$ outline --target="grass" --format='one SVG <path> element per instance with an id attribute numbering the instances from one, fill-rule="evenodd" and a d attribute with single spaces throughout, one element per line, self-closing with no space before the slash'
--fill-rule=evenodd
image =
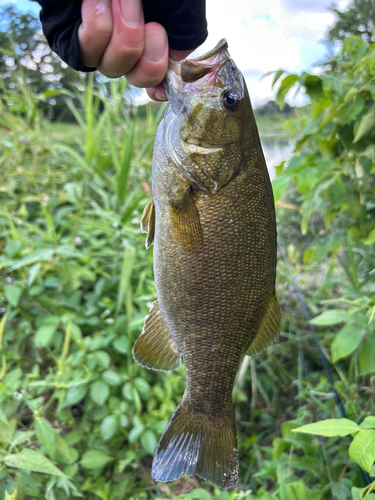
<path id="1" fill-rule="evenodd" d="M 338 498 L 349 499 L 351 484 L 360 484 L 359 471 L 351 466 L 346 473 L 348 459 L 343 445 L 333 439 L 327 447 L 328 469 L 318 439 L 291 432 L 305 421 L 335 416 L 337 411 L 307 328 L 283 261 L 279 261 L 277 287 L 283 320 L 280 340 L 260 355 L 244 361 L 234 390 L 234 405 L 239 435 L 240 485 L 234 492 L 221 492 L 198 478 L 180 480 L 168 485 L 156 485 L 150 478 L 150 466 L 156 444 L 184 391 L 184 368 L 167 374 L 149 371 L 132 362 L 131 347 L 141 330 L 144 319 L 156 294 L 152 277 L 152 251 L 146 251 L 139 227 L 141 212 L 149 196 L 152 147 L 159 116 L 149 106 L 139 119 L 115 96 L 123 91 L 113 82 L 109 95 L 84 93 L 80 110 L 74 109 L 78 125 L 50 124 L 34 117 L 33 124 L 0 108 L 3 127 L 0 137 L 0 249 L 0 309 L 8 314 L 0 349 L 0 444 L 0 500 L 17 491 L 23 498 L 67 500 L 81 494 L 86 500 L 140 500 L 166 498 L 238 500 L 299 498 L 330 500 L 333 487 L 345 491 Z M 309 278 L 318 267 L 302 267 L 301 256 L 312 235 L 302 238 L 297 210 L 279 209 L 279 232 L 302 285 L 311 311 L 317 311 L 320 299 L 330 297 L 334 283 L 320 290 L 320 282 Z M 338 373 L 339 387 L 350 416 L 357 419 L 361 413 L 351 401 L 364 401 L 357 386 Z M 19 455 L 25 460 L 30 449 L 50 463 L 43 472 L 28 461 L 28 471 L 20 466 Z M 259 120 L 261 134 L 281 130 L 281 118 L 273 128 L 270 120 Z M 51 472 L 51 463 L 66 475 L 61 480 Z M 318 269 L 325 280 L 330 265 L 324 262 Z M 103 106 L 103 114 L 97 115 L 98 106 Z"/>

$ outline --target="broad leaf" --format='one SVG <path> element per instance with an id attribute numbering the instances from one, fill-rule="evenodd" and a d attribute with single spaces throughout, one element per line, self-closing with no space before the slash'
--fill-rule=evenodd
<path id="1" fill-rule="evenodd" d="M 120 384 L 121 382 L 121 377 L 115 372 L 110 370 L 106 370 L 102 375 L 103 380 L 109 385 L 111 386 L 115 386 Z"/>
<path id="2" fill-rule="evenodd" d="M 51 344 L 53 339 L 53 337 L 57 329 L 58 325 L 59 324 L 55 324 L 51 323 L 52 324 L 45 324 L 38 328 L 35 338 L 35 343 L 37 347 L 45 347 Z"/>
<path id="3" fill-rule="evenodd" d="M 349 321 L 351 319 L 346 311 L 341 309 L 334 309 L 332 310 L 324 311 L 324 312 L 311 320 L 310 319 L 310 323 L 316 326 L 330 326 Z"/>
<path id="4" fill-rule="evenodd" d="M 83 467 L 87 469 L 96 469 L 104 467 L 108 463 L 114 459 L 103 452 L 94 450 L 90 450 L 84 454 L 80 462 Z"/>
<path id="5" fill-rule="evenodd" d="M 109 439 L 114 435 L 117 430 L 118 424 L 117 417 L 114 415 L 108 415 L 108 416 L 104 418 L 101 424 L 100 428 L 101 434 L 104 440 L 108 440 Z"/>
<path id="6" fill-rule="evenodd" d="M 87 392 L 87 385 L 81 385 L 79 386 L 74 386 L 69 388 L 66 398 L 68 403 L 71 405 L 77 404 L 79 402 L 86 396 Z"/>
<path id="7" fill-rule="evenodd" d="M 155 452 L 157 441 L 156 437 L 153 431 L 149 430 L 146 430 L 141 436 L 141 441 L 142 445 L 147 452 L 152 456 Z"/>
<path id="8" fill-rule="evenodd" d="M 349 448 L 349 454 L 350 458 L 358 464 L 366 471 L 369 472 L 375 460 L 375 430 L 364 429 L 360 431 L 355 437 L 352 442 Z"/>
<path id="9" fill-rule="evenodd" d="M 347 325 L 337 334 L 331 347 L 332 359 L 334 363 L 339 360 L 351 354 L 360 344 L 362 339 L 366 332 L 357 325 L 352 323 Z"/>
<path id="10" fill-rule="evenodd" d="M 361 373 L 362 375 L 366 375 L 375 372 L 375 337 L 371 337 L 366 339 L 362 346 L 361 351 L 359 357 L 359 362 Z"/>
<path id="11" fill-rule="evenodd" d="M 282 484 L 279 489 L 280 495 L 280 500 L 308 500 L 308 491 L 306 487 L 303 483 L 299 482 L 287 484 Z"/>
<path id="12" fill-rule="evenodd" d="M 11 286 L 13 287 L 6 288 L 4 292 L 5 297 L 8 302 L 15 308 L 18 304 L 21 294 L 21 288 L 15 286 Z"/>
<path id="13" fill-rule="evenodd" d="M 367 416 L 364 420 L 360 425 L 360 428 L 363 429 L 370 428 L 374 428 L 375 430 L 375 416 Z"/>
<path id="14" fill-rule="evenodd" d="M 90 394 L 93 401 L 99 405 L 103 405 L 107 399 L 109 395 L 109 386 L 104 382 L 102 380 L 98 380 L 91 385 Z"/>
<path id="15" fill-rule="evenodd" d="M 60 476 L 65 477 L 64 473 L 60 470 L 48 459 L 42 454 L 40 452 L 28 449 L 24 449 L 18 454 L 11 454 L 4 457 L 2 461 L 9 467 L 12 467 L 56 476 Z"/>
<path id="16" fill-rule="evenodd" d="M 186 499 L 193 500 L 199 499 L 200 500 L 211 500 L 212 498 L 210 493 L 202 488 L 198 488 L 191 491 L 186 495 L 185 496 Z"/>
<path id="17" fill-rule="evenodd" d="M 300 432 L 310 434 L 323 436 L 328 437 L 340 436 L 344 436 L 358 432 L 360 430 L 358 425 L 354 422 L 348 419 L 327 419 L 321 421 L 310 424 L 305 425 L 296 429 L 293 429 L 293 432 Z"/>
<path id="18" fill-rule="evenodd" d="M 357 143 L 358 142 L 363 138 L 367 136 L 375 127 L 375 104 L 373 104 L 370 108 L 368 112 L 363 116 L 362 117 L 357 131 L 355 137 L 353 141 L 353 143 Z"/>
<path id="19" fill-rule="evenodd" d="M 43 418 L 37 418 L 35 421 L 35 431 L 38 438 L 45 451 L 46 451 L 50 456 L 55 444 L 55 433 L 52 426 L 49 421 Z"/>

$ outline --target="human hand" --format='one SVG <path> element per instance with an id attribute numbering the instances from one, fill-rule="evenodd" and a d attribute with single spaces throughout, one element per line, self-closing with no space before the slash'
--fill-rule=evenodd
<path id="1" fill-rule="evenodd" d="M 104 75 L 110 78 L 125 76 L 129 83 L 137 87 L 147 88 L 148 95 L 155 100 L 167 100 L 164 89 L 161 83 L 168 69 L 168 53 L 176 60 L 181 60 L 193 51 L 176 51 L 168 48 L 168 39 L 165 29 L 159 23 L 153 22 L 144 24 L 143 10 L 141 0 L 82 0 L 82 23 L 79 28 L 78 36 L 83 64 L 88 67 L 95 67 Z"/>

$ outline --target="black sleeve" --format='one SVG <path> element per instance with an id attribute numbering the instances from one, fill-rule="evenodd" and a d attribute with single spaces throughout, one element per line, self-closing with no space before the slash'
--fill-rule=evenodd
<path id="1" fill-rule="evenodd" d="M 145 23 L 153 21 L 160 23 L 167 31 L 170 48 L 177 50 L 189 50 L 197 48 L 207 38 L 207 24 L 205 14 L 205 0 L 143 0 Z M 96 68 L 88 68 L 82 65 L 80 50 L 78 40 L 78 29 L 81 22 L 81 8 L 82 0 L 37 0 L 42 7 L 40 15 L 44 34 L 53 51 L 57 53 L 69 66 L 78 71 L 94 71 Z"/>

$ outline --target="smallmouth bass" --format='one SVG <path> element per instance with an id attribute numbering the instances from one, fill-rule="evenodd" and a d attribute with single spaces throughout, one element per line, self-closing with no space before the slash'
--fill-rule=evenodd
<path id="1" fill-rule="evenodd" d="M 152 477 L 157 481 L 171 481 L 193 473 L 223 488 L 234 487 L 238 481 L 238 464 L 235 423 L 232 402 L 232 388 L 241 356 L 255 354 L 274 342 L 279 333 L 280 317 L 275 291 L 276 257 L 276 226 L 273 194 L 247 89 L 242 75 L 229 55 L 226 41 L 222 40 L 213 50 L 200 57 L 179 62 L 170 61 L 164 85 L 170 104 L 157 132 L 154 150 L 152 173 L 152 198 L 146 207 L 141 222 L 142 230 L 147 232 L 146 248 L 154 243 L 154 271 L 157 299 L 133 348 L 134 359 L 141 365 L 156 370 L 172 370 L 178 366 L 182 355 L 186 370 L 186 390 L 158 445 L 153 462 Z"/>

